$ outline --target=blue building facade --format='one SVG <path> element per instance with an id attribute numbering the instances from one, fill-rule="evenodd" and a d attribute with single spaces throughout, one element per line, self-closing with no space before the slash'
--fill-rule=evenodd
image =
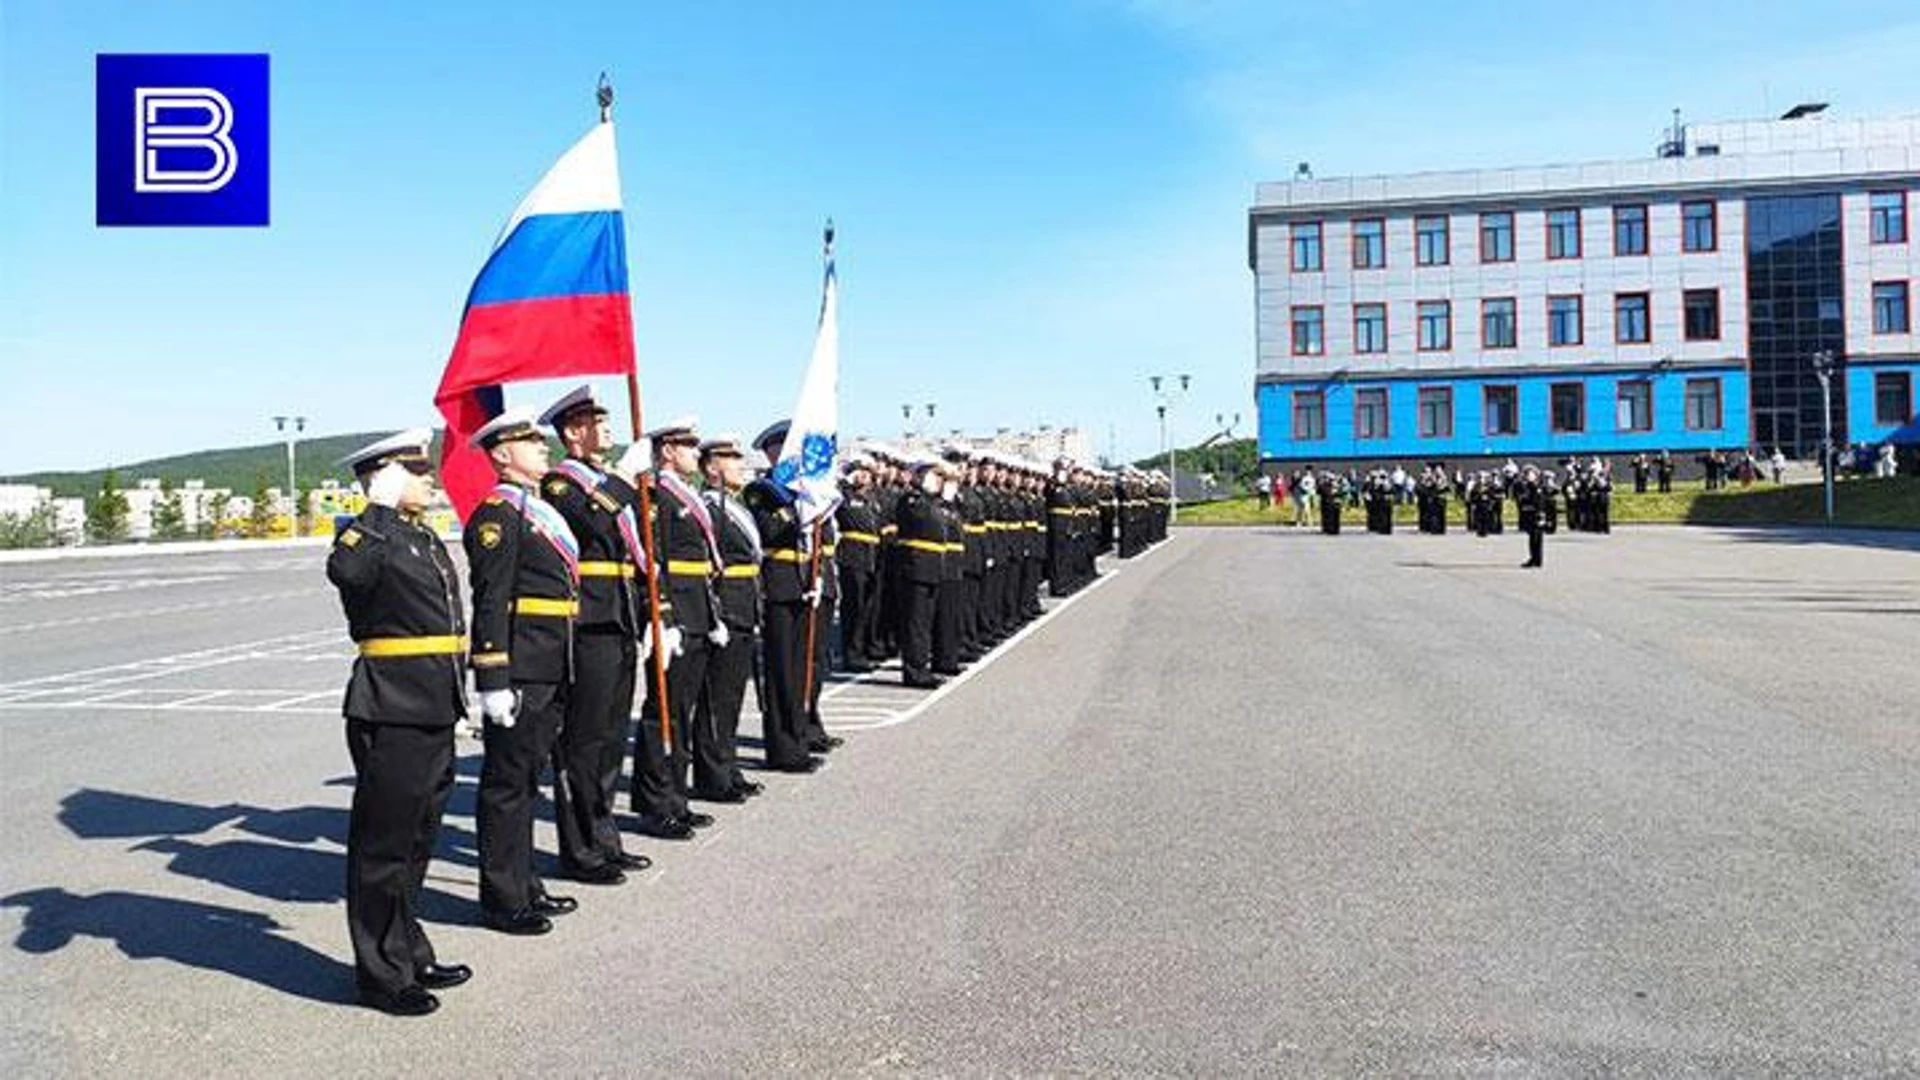
<path id="1" fill-rule="evenodd" d="M 1748 377 L 1744 367 L 1729 364 L 1608 370 L 1494 371 L 1447 375 L 1415 373 L 1385 377 L 1269 379 L 1257 386 L 1260 454 L 1264 460 L 1289 463 L 1341 460 L 1418 460 L 1523 457 L 1558 459 L 1564 456 L 1741 448 L 1750 444 Z M 1384 398 L 1384 425 L 1377 412 Z"/>
<path id="2" fill-rule="evenodd" d="M 1851 422 L 1847 435 L 1852 442 L 1873 444 L 1892 442 L 1898 445 L 1920 445 L 1920 408 L 1916 404 L 1916 388 L 1920 386 L 1920 357 L 1872 362 L 1852 361 L 1845 372 L 1845 407 Z"/>

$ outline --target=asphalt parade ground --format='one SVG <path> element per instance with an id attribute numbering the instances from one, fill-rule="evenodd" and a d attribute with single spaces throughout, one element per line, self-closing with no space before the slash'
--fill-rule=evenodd
<path id="1" fill-rule="evenodd" d="M 422 906 L 441 958 L 477 969 L 432 1018 L 399 1021 L 355 1006 L 341 895 L 350 771 L 337 704 L 351 653 L 319 548 L 0 565 L 0 799 L 0 1074 L 41 1075 L 609 1075 L 875 1074 L 1318 1075 L 1920 1075 L 1920 540 L 1911 535 L 1644 528 L 1549 539 L 1545 571 L 1522 571 L 1523 538 L 1322 536 L 1280 528 L 1190 531 L 1123 565 L 932 698 L 878 677 L 830 685 L 824 715 L 848 741 L 816 776 L 759 775 L 769 791 L 686 843 L 630 842 L 656 864 L 617 889 L 551 883 L 582 903 L 544 939 L 513 939 L 478 928 L 472 808 L 479 744 L 462 741 L 461 773 Z"/>

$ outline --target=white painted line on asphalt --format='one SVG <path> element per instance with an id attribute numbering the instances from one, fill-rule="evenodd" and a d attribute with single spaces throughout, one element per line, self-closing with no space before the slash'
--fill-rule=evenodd
<path id="1" fill-rule="evenodd" d="M 262 602 L 308 596 L 334 590 L 316 587 L 312 588 L 150 608 L 116 611 L 89 616 L 0 626 L 0 634 L 11 634 L 94 624 L 133 618 L 142 618 L 257 604 Z"/>
<path id="2" fill-rule="evenodd" d="M 933 705 L 1010 653 L 1024 640 L 1082 599 L 1116 578 L 1127 568 L 1140 565 L 1143 560 L 1171 546 L 1183 534 L 1171 533 L 1168 539 L 1130 560 L 1114 560 L 1116 564 L 1080 590 L 1051 607 L 976 663 L 964 669 L 959 675 L 948 677 L 942 685 L 894 716 L 876 723 L 849 730 L 874 730 L 907 724 L 923 714 Z"/>

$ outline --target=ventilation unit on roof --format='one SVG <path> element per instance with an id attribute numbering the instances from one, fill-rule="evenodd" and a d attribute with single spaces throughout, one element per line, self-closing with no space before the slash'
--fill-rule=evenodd
<path id="1" fill-rule="evenodd" d="M 1705 143 L 1696 145 L 1694 152 L 1696 156 L 1718 156 L 1720 153 L 1720 148 L 1717 144 Z"/>

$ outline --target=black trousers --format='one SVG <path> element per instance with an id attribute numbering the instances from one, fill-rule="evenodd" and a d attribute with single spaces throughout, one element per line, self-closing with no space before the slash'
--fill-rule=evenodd
<path id="1" fill-rule="evenodd" d="M 810 606 L 805 600 L 791 601 L 769 601 L 764 606 L 762 642 L 766 705 L 762 718 L 763 738 L 767 763 L 774 767 L 802 763 L 808 756 L 804 735 L 805 703 L 802 699 L 804 672 L 806 621 Z"/>
<path id="2" fill-rule="evenodd" d="M 733 629 L 726 647 L 713 647 L 708 654 L 704 687 L 698 701 L 694 725 L 697 734 L 693 742 L 692 784 L 695 794 L 725 794 L 745 781 L 737 762 L 735 742 L 747 685 L 752 675 L 757 638 L 752 631 Z"/>
<path id="3" fill-rule="evenodd" d="M 660 732 L 660 716 L 657 687 L 650 670 L 640 722 L 635 736 L 636 758 L 631 801 L 635 813 L 645 817 L 683 817 L 688 813 L 687 780 L 697 705 L 704 686 L 710 644 L 705 636 L 682 632 L 681 655 L 671 658 L 666 675 L 672 746 L 663 745 Z M 638 764 L 643 743 L 651 743 L 655 755 L 644 769 Z M 656 655 L 655 662 L 665 659 Z"/>
<path id="4" fill-rule="evenodd" d="M 570 869 L 590 870 L 617 860 L 622 852 L 620 833 L 614 818 L 614 802 L 627 750 L 636 675 L 637 644 L 630 635 L 617 631 L 578 633 L 575 644 L 575 679 L 568 691 L 565 719 L 554 749 L 554 799 L 561 865 Z"/>
<path id="5" fill-rule="evenodd" d="M 843 568 L 840 573 L 839 621 L 842 655 L 848 665 L 859 666 L 868 663 L 874 651 L 874 618 L 876 611 L 874 588 L 875 576 L 872 572 L 850 571 Z"/>
<path id="6" fill-rule="evenodd" d="M 802 692 L 806 700 L 800 735 L 803 746 L 823 741 L 828 737 L 821 721 L 818 706 L 826 678 L 831 669 L 829 643 L 833 635 L 836 604 L 835 598 L 823 598 L 822 603 L 803 618 L 801 647 L 804 653 L 809 635 L 812 642 L 812 668 L 810 676 L 803 676 Z M 811 620 L 810 630 L 805 620 Z"/>
<path id="7" fill-rule="evenodd" d="M 925 679 L 931 675 L 931 669 L 935 618 L 937 613 L 939 584 L 903 580 L 900 584 L 901 622 L 899 634 L 903 671 L 908 678 Z"/>
<path id="8" fill-rule="evenodd" d="M 934 671 L 951 675 L 959 670 L 960 626 L 962 615 L 964 581 L 960 579 L 948 579 L 941 582 L 937 588 L 935 617 L 933 626 L 932 659 Z"/>
<path id="9" fill-rule="evenodd" d="M 544 890 L 534 871 L 533 830 L 540 772 L 550 756 L 567 705 L 565 684 L 516 683 L 514 687 L 521 695 L 519 711 L 512 727 L 504 727 L 487 720 L 484 726 L 485 755 L 479 785 L 477 823 L 480 870 L 480 901 L 485 910 L 507 914 L 527 908 Z"/>
<path id="10" fill-rule="evenodd" d="M 1544 533 L 1540 526 L 1536 525 L 1527 530 L 1528 546 L 1528 564 L 1532 566 L 1542 566 L 1543 562 Z"/>
<path id="11" fill-rule="evenodd" d="M 347 719 L 346 738 L 356 775 L 347 841 L 346 901 L 349 933 L 355 957 L 356 983 L 363 989 L 394 992 L 417 983 L 417 971 L 435 962 L 435 954 L 416 916 L 417 902 L 453 781 L 453 726 L 426 728 Z"/>

